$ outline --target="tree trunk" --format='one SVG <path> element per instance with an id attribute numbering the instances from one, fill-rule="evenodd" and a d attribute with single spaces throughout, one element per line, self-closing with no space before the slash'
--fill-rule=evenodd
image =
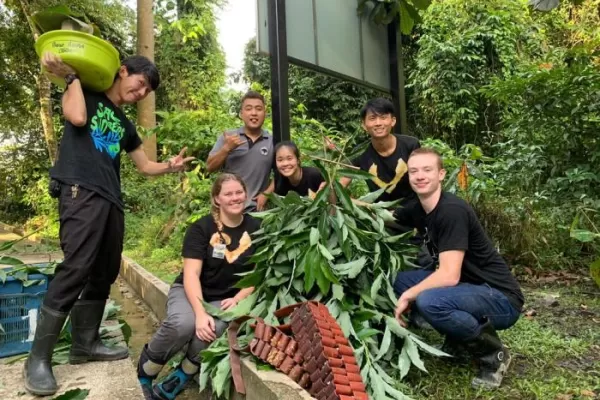
<path id="1" fill-rule="evenodd" d="M 40 105 L 40 116 L 49 157 L 52 165 L 56 162 L 58 149 L 56 135 L 54 129 L 52 114 L 51 91 L 51 82 L 43 72 L 40 72 L 36 79 L 38 89 Z"/>
<path id="2" fill-rule="evenodd" d="M 139 55 L 142 55 L 154 62 L 154 33 L 153 4 L 153 0 L 137 0 L 137 50 Z M 155 107 L 155 93 L 151 92 L 146 98 L 138 103 L 138 125 L 146 129 L 154 128 L 156 124 Z M 148 136 L 144 135 L 143 140 L 144 151 L 150 160 L 156 161 L 157 157 L 157 149 L 156 134 Z"/>
<path id="3" fill-rule="evenodd" d="M 57 158 L 58 148 L 56 134 L 54 128 L 52 114 L 53 116 L 51 98 L 51 83 L 45 74 L 40 70 L 40 74 L 36 77 L 40 106 L 40 117 L 43 129 L 44 137 L 48 151 L 49 159 L 53 166 Z M 28 10 L 28 3 L 24 0 L 20 0 L 21 8 L 28 22 L 35 41 L 39 38 L 39 33 L 31 21 L 30 14 Z"/>

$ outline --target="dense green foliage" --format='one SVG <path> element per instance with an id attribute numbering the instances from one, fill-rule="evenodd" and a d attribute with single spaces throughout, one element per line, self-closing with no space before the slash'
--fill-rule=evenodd
<path id="1" fill-rule="evenodd" d="M 592 233 L 598 224 L 599 178 L 598 162 L 598 96 L 599 0 L 588 0 L 578 4 L 566 3 L 549 13 L 534 12 L 522 1 L 498 0 L 490 1 L 433 1 L 412 34 L 403 38 L 407 70 L 408 116 L 411 132 L 443 151 L 449 170 L 448 187 L 465 195 L 477 208 L 484 223 L 497 245 L 514 265 L 559 268 L 586 264 L 598 249 L 595 241 L 581 243 L 570 238 L 570 227 L 579 210 L 589 209 L 589 219 L 578 219 L 578 224 Z M 240 94 L 222 88 L 225 81 L 224 56 L 216 41 L 214 0 L 168 1 L 157 4 L 157 59 L 164 81 L 158 93 L 159 125 L 155 130 L 159 143 L 159 157 L 165 159 L 185 145 L 198 160 L 194 170 L 184 175 L 147 180 L 138 175 L 128 160 L 123 161 L 123 187 L 129 221 L 127 248 L 138 257 L 148 257 L 150 265 L 168 265 L 165 277 L 171 278 L 179 267 L 176 261 L 186 222 L 207 211 L 210 177 L 205 173 L 204 162 L 215 139 L 223 130 L 240 125 L 237 115 Z M 35 227 L 56 219 L 56 203 L 45 194 L 48 164 L 35 97 L 38 67 L 32 45 L 23 51 L 14 50 L 33 41 L 17 2 L 11 1 L 0 13 L 0 46 L 6 56 L 0 61 L 5 67 L 0 86 L 9 95 L 0 104 L 0 131 L 3 141 L 0 187 L 5 194 L 0 201 L 1 220 L 11 222 L 28 222 Z M 290 69 L 292 136 L 304 151 L 322 148 L 322 134 L 337 141 L 361 130 L 358 112 L 367 99 L 381 94 L 292 65 Z M 96 22 L 124 54 L 131 53 L 132 13 L 110 0 L 80 3 L 74 0 L 67 5 Z M 253 41 L 247 45 L 244 69 L 236 76 L 268 95 L 270 82 L 268 58 L 255 53 Z M 456 178 L 464 161 L 468 169 L 468 186 L 459 189 Z M 56 236 L 57 227 L 54 221 L 48 233 Z M 59 130 L 62 122 L 56 115 L 55 126 Z M 123 21 L 114 27 L 106 21 Z M 54 105 L 58 107 L 58 93 L 54 95 Z"/>
<path id="2" fill-rule="evenodd" d="M 364 88 L 353 83 L 344 81 L 292 64 L 289 69 L 289 86 L 290 102 L 292 106 L 292 116 L 298 111 L 297 106 L 301 104 L 306 118 L 318 120 L 334 131 L 338 131 L 346 135 L 355 133 L 360 128 L 359 111 L 366 101 L 370 98 L 382 96 L 383 94 L 371 89 Z M 256 82 L 269 91 L 271 84 L 269 58 L 256 52 L 256 40 L 252 39 L 246 46 L 243 71 L 241 78 L 247 82 Z"/>

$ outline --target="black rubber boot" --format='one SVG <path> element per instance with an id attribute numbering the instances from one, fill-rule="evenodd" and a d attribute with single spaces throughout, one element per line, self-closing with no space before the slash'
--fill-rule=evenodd
<path id="1" fill-rule="evenodd" d="M 471 361 L 471 356 L 463 344 L 447 336 L 446 336 L 443 344 L 437 348 L 453 357 L 448 359 L 449 362 L 460 365 L 467 364 Z"/>
<path id="2" fill-rule="evenodd" d="M 105 306 L 105 301 L 89 301 L 85 300 L 76 302 L 71 311 L 72 339 L 72 344 L 69 356 L 69 364 L 79 364 L 91 361 L 110 361 L 123 359 L 128 357 L 128 349 L 120 346 L 108 347 L 104 345 L 100 339 L 99 330 Z"/>
<path id="3" fill-rule="evenodd" d="M 24 366 L 23 375 L 26 390 L 35 395 L 45 396 L 54 394 L 57 390 L 57 384 L 53 374 L 51 362 L 53 350 L 68 314 L 53 310 L 42 305 L 36 329 L 35 335 L 31 350 Z"/>
<path id="4" fill-rule="evenodd" d="M 154 400 L 153 390 L 152 386 L 154 381 L 164 366 L 163 362 L 158 363 L 151 360 L 147 350 L 148 346 L 146 343 L 140 357 L 137 368 L 138 379 L 140 383 L 145 400 Z"/>
<path id="5" fill-rule="evenodd" d="M 480 335 L 474 339 L 465 343 L 465 346 L 478 362 L 479 366 L 479 370 L 478 374 L 472 381 L 472 386 L 475 388 L 483 387 L 491 389 L 498 388 L 501 384 L 504 375 L 508 369 L 511 361 L 511 357 L 507 349 L 503 345 L 497 333 L 489 321 L 486 321 L 482 327 Z"/>

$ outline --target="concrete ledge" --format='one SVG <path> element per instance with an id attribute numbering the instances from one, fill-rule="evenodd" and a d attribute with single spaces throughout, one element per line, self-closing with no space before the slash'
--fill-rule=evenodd
<path id="1" fill-rule="evenodd" d="M 166 316 L 166 307 L 169 285 L 164 282 L 147 271 L 128 257 L 122 256 L 120 275 L 132 287 L 158 318 L 159 320 L 163 320 Z"/>
<path id="2" fill-rule="evenodd" d="M 280 399 L 291 400 L 304 400 L 313 399 L 308 393 L 287 376 L 276 371 L 258 371 L 255 363 L 249 358 L 242 358 L 242 374 L 246 388 L 245 400 L 276 400 Z M 127 257 L 123 256 L 120 274 L 156 315 L 161 320 L 165 318 L 166 312 L 166 304 L 169 285 L 164 282 Z M 235 393 L 231 398 L 235 400 L 244 399 L 244 396 Z"/>

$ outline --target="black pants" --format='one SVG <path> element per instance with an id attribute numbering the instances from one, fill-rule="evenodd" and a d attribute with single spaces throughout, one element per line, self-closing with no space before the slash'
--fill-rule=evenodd
<path id="1" fill-rule="evenodd" d="M 50 284 L 44 300 L 44 305 L 56 311 L 69 312 L 78 298 L 85 300 L 105 300 L 109 297 L 110 287 L 117 277 L 120 267 L 124 230 L 124 214 L 118 207 L 98 194 L 80 187 L 74 190 L 71 185 L 62 184 L 59 200 L 60 232 L 60 241 L 64 256 L 63 262 L 57 267 L 55 275 Z"/>

